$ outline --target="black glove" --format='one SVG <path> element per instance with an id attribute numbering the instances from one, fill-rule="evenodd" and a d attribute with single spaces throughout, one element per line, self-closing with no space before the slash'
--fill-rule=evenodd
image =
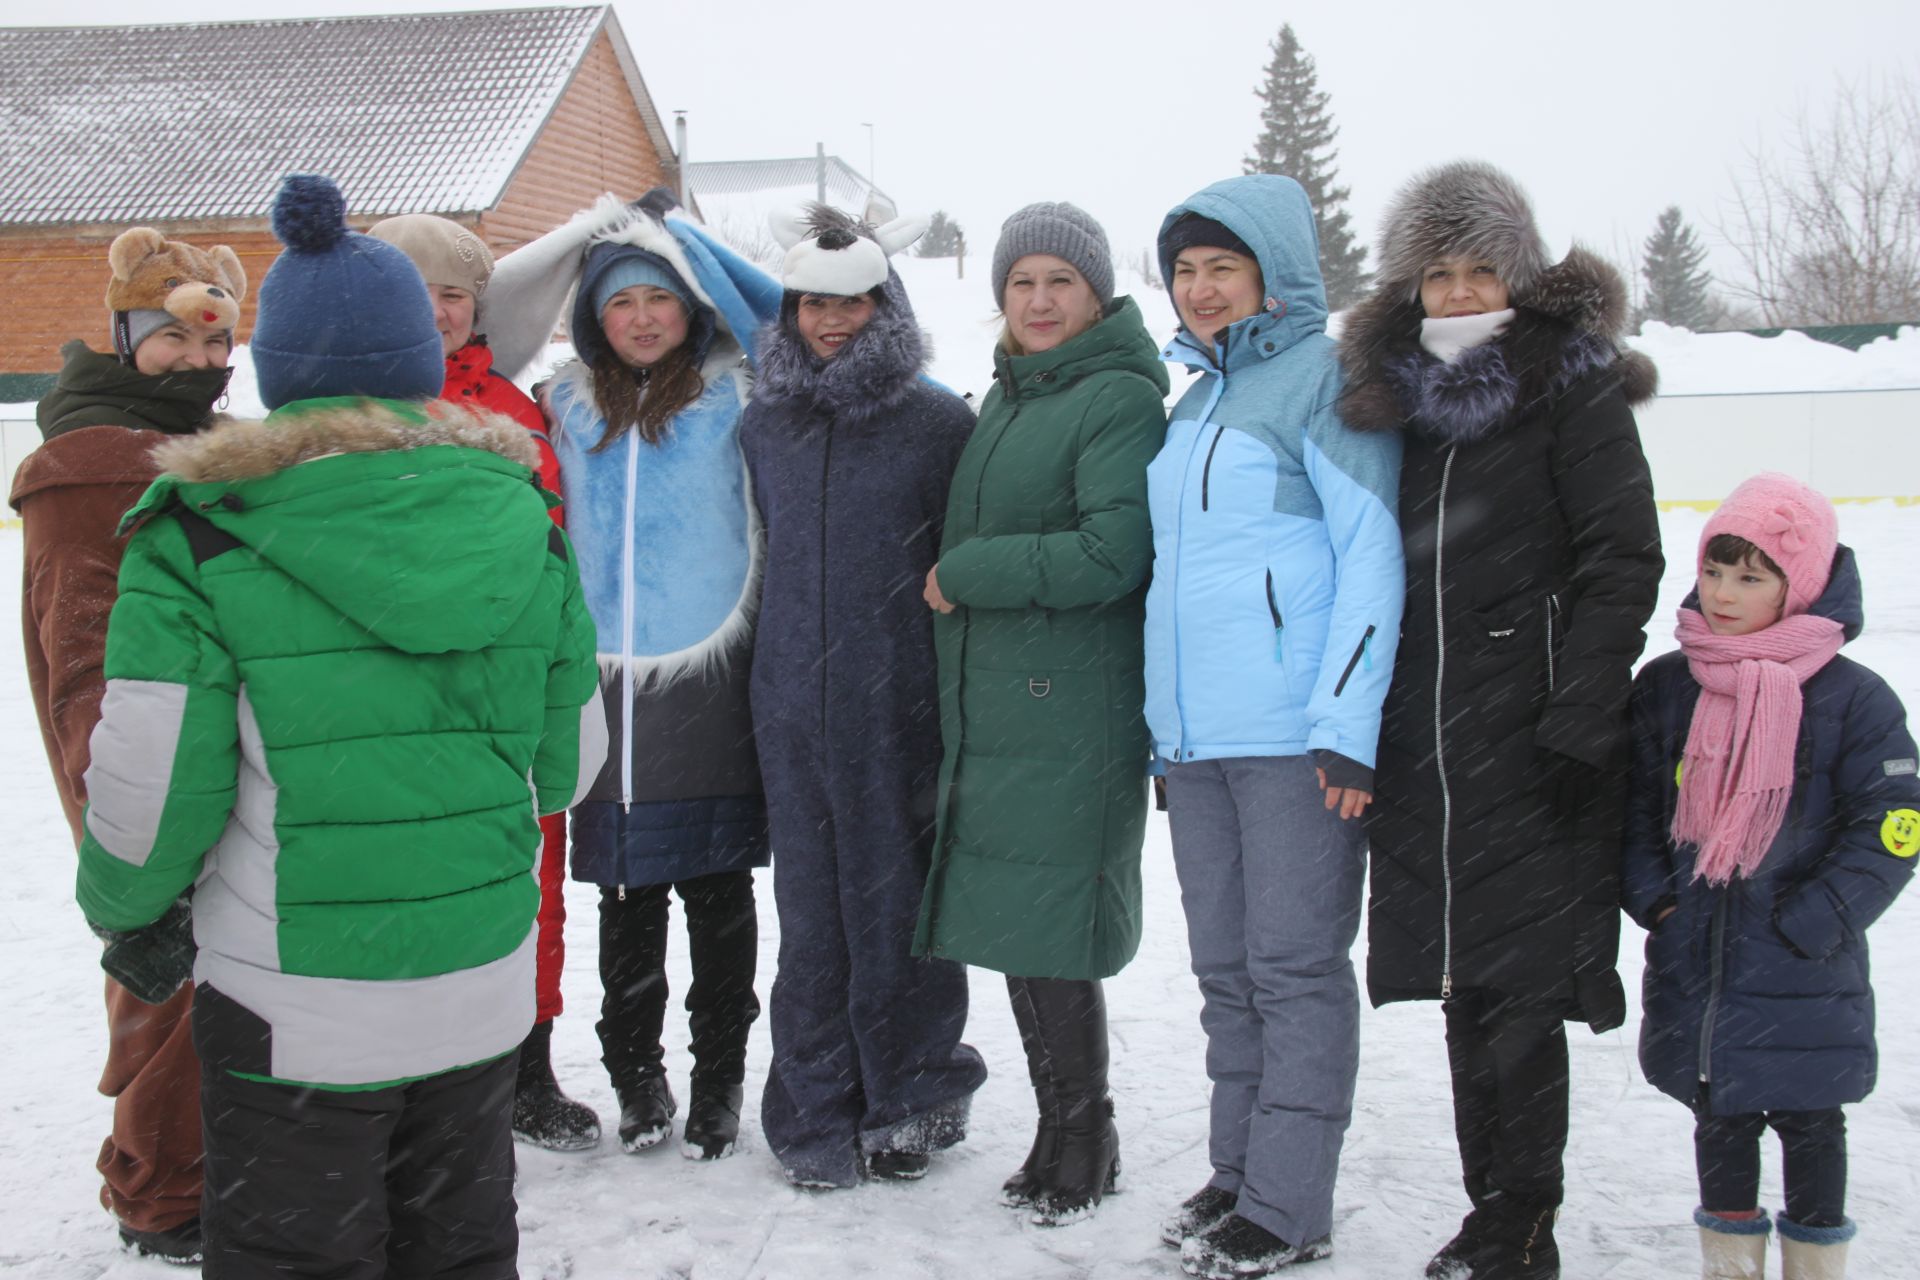
<path id="1" fill-rule="evenodd" d="M 93 932 L 107 943 L 101 957 L 101 968 L 142 1002 L 155 1005 L 164 1003 L 191 980 L 196 955 L 190 899 L 184 897 L 174 902 L 158 920 L 140 929 L 123 932 L 94 928 Z"/>
<path id="2" fill-rule="evenodd" d="M 1543 780 L 1542 791 L 1554 816 L 1562 820 L 1572 821 L 1578 818 L 1582 810 L 1600 797 L 1606 780 L 1606 771 L 1550 749 L 1540 749 L 1537 760 Z"/>

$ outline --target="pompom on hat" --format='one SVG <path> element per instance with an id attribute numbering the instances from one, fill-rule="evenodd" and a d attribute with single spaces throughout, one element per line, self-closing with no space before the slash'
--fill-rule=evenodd
<path id="1" fill-rule="evenodd" d="M 816 203 L 797 209 L 776 212 L 768 218 L 772 235 L 786 251 L 781 272 L 782 288 L 789 293 L 855 297 L 884 285 L 889 275 L 889 257 L 909 247 L 925 233 L 929 223 L 922 217 L 901 217 L 876 227 L 828 205 Z"/>
<path id="2" fill-rule="evenodd" d="M 1762 473 L 1742 483 L 1713 511 L 1701 533 L 1696 564 L 1704 562 L 1707 546 L 1714 537 L 1729 533 L 1752 543 L 1781 569 L 1788 583 L 1783 617 L 1803 614 L 1827 589 L 1838 542 L 1837 513 L 1828 498 L 1795 478 L 1781 473 Z"/>
<path id="3" fill-rule="evenodd" d="M 446 370 L 433 307 L 420 272 L 400 248 L 347 228 L 345 198 L 331 178 L 295 173 L 284 180 L 271 209 L 272 228 L 287 249 L 273 262 L 259 291 L 259 311 L 250 344 L 261 398 L 269 410 L 302 399 L 343 396 L 422 401 L 440 395 Z"/>

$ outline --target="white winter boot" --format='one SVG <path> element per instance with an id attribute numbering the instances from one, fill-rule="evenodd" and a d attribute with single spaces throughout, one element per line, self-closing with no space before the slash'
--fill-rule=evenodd
<path id="1" fill-rule="evenodd" d="M 1765 1263 L 1772 1224 L 1763 1210 L 1758 1218 L 1747 1220 L 1726 1219 L 1697 1208 L 1693 1216 L 1699 1231 L 1702 1260 L 1701 1280 L 1762 1280 L 1765 1274 Z"/>
<path id="2" fill-rule="evenodd" d="M 1778 1218 L 1781 1239 L 1783 1280 L 1844 1280 L 1849 1243 L 1857 1232 L 1856 1224 L 1849 1218 L 1837 1227 L 1807 1227 L 1782 1216 Z"/>

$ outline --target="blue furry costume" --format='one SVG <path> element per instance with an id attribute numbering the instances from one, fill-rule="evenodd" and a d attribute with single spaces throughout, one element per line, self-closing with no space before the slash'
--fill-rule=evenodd
<path id="1" fill-rule="evenodd" d="M 834 358 L 815 357 L 794 326 L 795 294 L 759 341 L 758 379 L 740 433 L 768 540 L 761 622 L 752 678 L 752 710 L 776 848 L 774 879 L 782 942 L 770 1013 L 774 1053 L 761 1111 L 767 1141 L 792 1180 L 845 1186 L 858 1181 L 863 1153 L 936 1150 L 964 1137 L 971 1094 L 987 1075 L 978 1053 L 960 1041 L 968 1011 L 965 969 L 951 962 L 910 955 L 928 863 L 941 744 L 931 612 L 921 598 L 923 579 L 936 561 L 949 482 L 974 420 L 963 401 L 921 379 L 924 341 L 897 275 L 889 273 L 870 321 Z"/>

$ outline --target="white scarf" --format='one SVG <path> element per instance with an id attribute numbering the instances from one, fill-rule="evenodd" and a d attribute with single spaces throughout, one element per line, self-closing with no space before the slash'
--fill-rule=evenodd
<path id="1" fill-rule="evenodd" d="M 1420 338 L 1421 345 L 1443 363 L 1452 364 L 1463 351 L 1483 344 L 1500 334 L 1515 316 L 1514 310 L 1509 308 L 1475 315 L 1423 319 Z"/>

